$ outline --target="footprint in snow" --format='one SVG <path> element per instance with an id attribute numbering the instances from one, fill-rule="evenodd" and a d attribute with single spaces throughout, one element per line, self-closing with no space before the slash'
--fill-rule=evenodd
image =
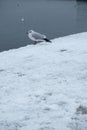
<path id="1" fill-rule="evenodd" d="M 68 50 L 66 49 L 61 49 L 60 52 L 66 52 Z"/>
<path id="2" fill-rule="evenodd" d="M 46 112 L 49 112 L 51 109 L 48 107 L 47 107 L 43 109 L 45 113 Z"/>
<path id="3" fill-rule="evenodd" d="M 22 77 L 26 75 L 25 74 L 18 72 L 16 73 L 18 77 Z"/>
<path id="4" fill-rule="evenodd" d="M 78 114 L 87 115 L 87 107 L 80 105 L 76 110 L 76 114 Z"/>
<path id="5" fill-rule="evenodd" d="M 0 73 L 2 72 L 6 72 L 5 71 L 4 69 L 0 69 Z"/>
<path id="6" fill-rule="evenodd" d="M 51 127 L 43 127 L 38 130 L 55 130 L 55 128 Z"/>
<path id="7" fill-rule="evenodd" d="M 77 107 L 75 114 L 71 117 L 71 121 L 68 125 L 68 126 L 70 129 L 71 130 L 87 130 L 87 106 L 86 106 L 81 105 Z"/>
<path id="8" fill-rule="evenodd" d="M 46 101 L 48 97 L 52 96 L 52 93 L 50 92 L 46 93 L 42 94 L 44 95 L 35 95 L 35 97 L 41 100 Z"/>

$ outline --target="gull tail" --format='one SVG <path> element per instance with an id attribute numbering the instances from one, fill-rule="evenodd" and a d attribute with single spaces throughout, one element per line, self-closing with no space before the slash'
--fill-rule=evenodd
<path id="1" fill-rule="evenodd" d="M 51 42 L 49 39 L 45 38 L 43 39 L 47 42 L 48 42 L 52 43 Z"/>

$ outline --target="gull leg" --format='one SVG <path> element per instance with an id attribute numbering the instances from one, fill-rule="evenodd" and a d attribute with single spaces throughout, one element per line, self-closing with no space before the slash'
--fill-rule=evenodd
<path id="1" fill-rule="evenodd" d="M 35 40 L 33 44 L 36 45 L 37 43 Z"/>

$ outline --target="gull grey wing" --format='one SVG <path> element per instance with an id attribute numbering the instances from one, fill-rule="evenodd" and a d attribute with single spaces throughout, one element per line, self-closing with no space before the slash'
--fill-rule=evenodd
<path id="1" fill-rule="evenodd" d="M 46 36 L 39 33 L 33 33 L 32 36 L 33 37 L 38 40 L 38 39 L 42 39 L 46 38 Z"/>

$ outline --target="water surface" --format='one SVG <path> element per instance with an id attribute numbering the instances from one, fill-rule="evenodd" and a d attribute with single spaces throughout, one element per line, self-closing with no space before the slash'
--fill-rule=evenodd
<path id="1" fill-rule="evenodd" d="M 67 35 L 79 32 L 86 31 L 87 31 L 87 3 L 85 2 L 77 2 L 74 0 L 0 0 L 0 51 L 8 50 L 9 49 L 16 48 L 27 45 L 32 43 L 28 38 L 26 34 L 27 30 L 34 29 L 34 30 L 45 34 L 51 39 L 58 37 Z M 24 18 L 24 22 L 23 20 Z"/>

